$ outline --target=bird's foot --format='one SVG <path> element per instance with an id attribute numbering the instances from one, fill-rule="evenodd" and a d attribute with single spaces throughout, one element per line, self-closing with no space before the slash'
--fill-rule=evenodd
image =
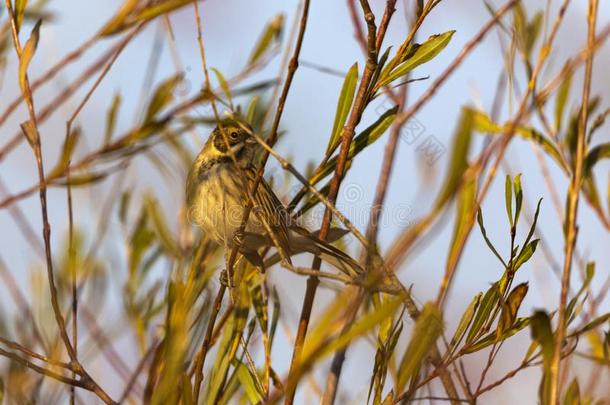
<path id="1" fill-rule="evenodd" d="M 237 230 L 234 234 L 232 238 L 232 241 L 235 247 L 240 248 L 243 246 L 245 237 L 245 231 L 239 230 Z"/>
<path id="2" fill-rule="evenodd" d="M 220 274 L 219 279 L 220 284 L 228 288 L 233 288 L 236 286 L 235 285 L 231 277 L 226 269 L 223 269 Z"/>

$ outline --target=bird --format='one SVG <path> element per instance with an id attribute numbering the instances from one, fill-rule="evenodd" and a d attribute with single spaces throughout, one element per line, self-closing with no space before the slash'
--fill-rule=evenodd
<path id="1" fill-rule="evenodd" d="M 290 258 L 294 255 L 305 252 L 313 254 L 354 279 L 362 275 L 364 271 L 360 265 L 348 255 L 328 242 L 336 240 L 348 232 L 338 228 L 332 228 L 326 241 L 322 241 L 318 236 L 298 224 L 274 192 L 268 182 L 262 177 L 252 196 L 253 207 L 245 229 L 240 232 L 243 216 L 256 180 L 258 171 L 256 160 L 260 147 L 249 126 L 233 119 L 222 119 L 212 131 L 191 167 L 187 176 L 186 187 L 187 216 L 191 223 L 201 228 L 206 237 L 225 247 L 225 253 L 235 248 L 249 262 L 264 272 L 266 267 L 261 252 L 263 248 L 277 248 L 281 257 L 285 258 L 291 266 Z"/>

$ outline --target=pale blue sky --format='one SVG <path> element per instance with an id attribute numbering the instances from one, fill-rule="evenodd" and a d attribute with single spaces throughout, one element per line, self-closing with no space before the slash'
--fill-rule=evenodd
<path id="1" fill-rule="evenodd" d="M 230 76 L 240 70 L 265 22 L 276 13 L 285 12 L 288 24 L 292 24 L 296 1 L 271 0 L 255 4 L 246 0 L 208 0 L 201 5 L 208 64 Z M 489 111 L 503 61 L 495 31 L 477 48 L 442 88 L 436 97 L 419 112 L 416 119 L 425 127 L 425 136 L 432 135 L 448 148 L 461 105 L 473 105 Z M 325 149 L 342 80 L 306 67 L 298 69 L 281 126 L 289 132 L 277 149 L 293 157 L 299 169 Z M 84 127 L 89 147 L 94 147 L 102 138 L 106 109 L 115 91 L 120 90 L 124 99 L 117 132 L 132 127 L 141 91 L 143 78 L 156 28 L 153 23 L 127 48 L 82 112 L 78 121 Z M 34 79 L 48 66 L 93 34 L 122 2 L 116 0 L 92 1 L 56 0 L 50 5 L 57 13 L 57 21 L 45 25 L 38 53 L 31 68 Z M 353 39 L 353 31 L 345 1 L 313 1 L 301 59 L 343 71 L 356 61 L 363 67 L 364 59 Z M 489 17 L 481 0 L 455 1 L 445 0 L 421 28 L 419 39 L 453 29 L 458 30 L 447 48 L 438 58 L 414 71 L 414 77 L 430 76 L 431 80 L 412 83 L 408 99 L 415 100 L 458 53 Z M 416 146 L 401 142 L 386 205 L 387 218 L 394 218 L 410 206 L 409 220 L 414 220 L 430 208 L 449 155 L 444 154 L 438 162 L 436 183 L 429 192 L 418 194 L 418 178 L 433 171 L 432 166 L 418 165 Z M 512 173 L 529 172 L 523 179 L 527 209 L 532 213 L 538 197 L 545 197 L 538 225 L 558 263 L 563 261 L 561 227 L 542 179 L 531 146 L 522 140 L 515 140 L 509 150 Z M 454 325 L 469 299 L 499 277 L 500 268 L 475 229 L 469 241 L 452 290 L 446 316 L 449 325 Z M 444 256 L 450 241 L 453 223 L 452 215 L 446 215 L 433 239 L 422 246 L 400 271 L 401 280 L 410 285 L 421 301 L 433 298 L 444 269 Z M 351 205 L 348 214 L 360 228 L 364 228 L 369 204 L 373 197 L 386 137 L 359 156 L 344 183 L 362 197 Z M 0 211 L 0 254 L 25 286 L 29 277 L 27 270 L 40 265 L 6 211 Z M 530 280 L 530 290 L 523 312 L 539 306 L 555 307 L 558 296 L 558 284 L 540 250 L 520 272 L 518 280 Z M 556 72 L 566 58 L 576 52 L 584 44 L 586 1 L 573 1 L 556 41 L 555 51 L 545 78 Z M 582 232 L 578 238 L 583 256 L 598 263 L 597 283 L 603 281 L 610 265 L 607 249 L 610 238 L 586 206 L 581 212 Z M 182 65 L 190 67 L 185 76 L 196 88 L 202 81 L 192 10 L 184 10 L 171 16 Z M 36 179 L 31 153 L 24 142 L 13 156 L 0 164 L 2 178 L 13 193 L 31 184 Z M 503 246 L 508 232 L 504 210 L 503 176 L 501 172 L 483 207 L 489 235 Z M 89 84 L 42 127 L 45 155 L 50 162 L 54 161 L 64 137 L 64 122 L 88 89 Z M 278 286 L 287 313 L 291 314 L 289 328 L 295 328 L 305 280 L 276 271 L 271 276 Z M 36 95 L 40 107 L 108 46 L 109 42 L 97 46 Z M 361 385 L 364 393 L 371 364 L 358 359 L 358 350 L 371 350 L 362 342 L 349 349 L 345 378 L 353 395 Z M 519 393 L 500 386 L 495 403 L 510 403 L 521 398 L 534 398 L 537 387 L 537 373 L 525 372 L 513 381 L 512 388 L 521 383 Z M 93 227 L 102 204 L 91 192 L 77 192 L 75 203 L 77 223 Z M 59 245 L 66 230 L 64 190 L 50 191 L 50 208 L 55 246 Z M 152 187 L 159 192 L 166 184 L 143 164 L 127 173 L 127 183 L 142 189 Z M 593 93 L 602 95 L 607 102 L 610 91 L 604 72 L 608 67 L 609 48 L 605 45 L 596 60 Z M 385 45 L 397 45 L 407 35 L 401 4 L 386 38 Z M 15 65 L 10 65 L 4 80 L 0 109 L 17 94 Z M 39 203 L 35 196 L 19 203 L 35 229 L 39 229 Z M 381 245 L 386 248 L 406 224 L 390 220 L 381 232 Z M 3 126 L 0 138 L 3 144 L 16 130 L 18 123 L 25 119 L 25 110 L 21 109 Z M 278 372 L 286 371 L 289 360 L 289 343 L 284 335 L 277 346 Z M 165 46 L 155 82 L 173 74 L 175 68 Z M 505 351 L 506 366 L 490 372 L 490 379 L 511 367 L 522 348 Z M 549 162 L 553 178 L 562 197 L 568 182 L 553 164 Z M 610 22 L 610 3 L 600 1 L 599 28 Z M 250 81 L 273 77 L 279 66 L 279 58 Z M 174 219 L 180 201 L 169 198 L 163 203 L 169 218 Z M 609 167 L 607 163 L 597 168 L 602 192 Z M 365 114 L 361 128 L 371 123 L 377 114 L 373 108 Z M 580 71 L 574 82 L 573 95 L 580 97 L 581 75 Z M 610 140 L 606 126 L 597 134 L 597 143 Z M 120 230 L 113 216 L 111 230 L 119 242 Z M 530 12 L 546 2 L 527 1 Z M 375 12 L 381 11 L 385 1 L 373 0 Z M 110 306 L 100 318 L 110 321 L 113 317 Z M 76 155 L 86 152 L 85 145 L 81 145 Z M 118 255 L 111 260 L 119 264 L 121 259 Z M 559 2 L 553 1 L 553 16 Z M 328 293 L 320 293 L 323 302 Z M 206 129 L 198 131 L 204 137 Z"/>

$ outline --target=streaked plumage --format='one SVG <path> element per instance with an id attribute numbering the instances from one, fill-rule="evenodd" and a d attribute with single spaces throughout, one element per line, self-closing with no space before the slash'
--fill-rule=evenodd
<path id="1" fill-rule="evenodd" d="M 192 166 L 187 178 L 186 193 L 189 220 L 200 227 L 209 238 L 230 249 L 236 246 L 236 234 L 239 229 L 248 199 L 248 190 L 252 189 L 257 173 L 254 161 L 257 143 L 246 131 L 233 122 L 228 121 L 223 124 L 225 138 L 219 127 L 215 128 Z M 361 268 L 355 261 L 333 246 L 323 242 L 306 230 L 290 221 L 290 215 L 267 183 L 263 178 L 257 188 L 254 198 L 254 206 L 245 230 L 238 245 L 240 253 L 255 266 L 264 267 L 259 250 L 263 247 L 275 246 L 272 238 L 267 231 L 267 227 L 271 229 L 279 247 L 288 258 L 297 253 L 308 252 L 318 255 L 324 260 L 352 276 L 361 274 Z"/>

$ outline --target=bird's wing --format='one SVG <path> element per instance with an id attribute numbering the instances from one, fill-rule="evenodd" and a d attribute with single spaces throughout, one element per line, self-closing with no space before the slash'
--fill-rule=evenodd
<path id="1" fill-rule="evenodd" d="M 262 178 L 254 196 L 255 207 L 259 207 L 253 214 L 258 216 L 272 231 L 277 242 L 286 255 L 289 261 L 291 254 L 289 234 L 287 220 L 289 216 L 285 208 L 273 191 L 268 183 Z M 256 177 L 256 171 L 252 168 L 246 170 L 248 177 L 248 186 L 250 190 L 254 184 Z"/>

